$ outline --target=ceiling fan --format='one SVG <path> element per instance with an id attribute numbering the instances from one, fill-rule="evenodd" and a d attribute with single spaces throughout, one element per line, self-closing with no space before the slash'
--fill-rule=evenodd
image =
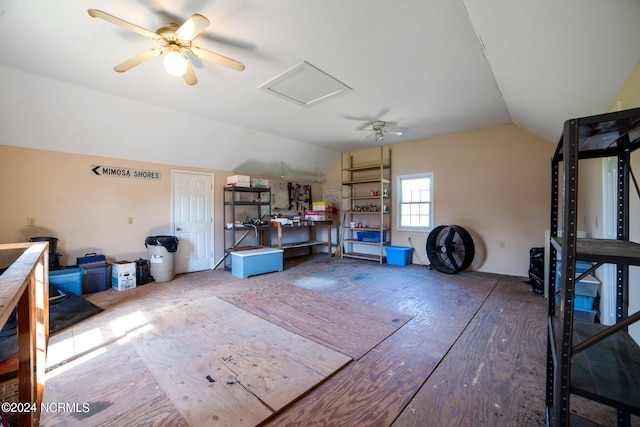
<path id="1" fill-rule="evenodd" d="M 88 9 L 89 15 L 95 18 L 99 18 L 127 29 L 154 40 L 158 43 L 158 47 L 152 48 L 113 67 L 116 72 L 124 72 L 144 62 L 165 53 L 163 64 L 166 71 L 173 76 L 182 76 L 188 85 L 196 85 L 197 79 L 190 62 L 184 52 L 188 52 L 197 57 L 241 72 L 246 68 L 242 63 L 228 57 L 191 45 L 192 41 L 209 25 L 210 21 L 205 17 L 199 14 L 194 14 L 180 26 L 172 23 L 158 29 L 154 32 L 130 23 L 100 10 Z"/>
<path id="2" fill-rule="evenodd" d="M 375 136 L 376 141 L 381 141 L 384 139 L 384 135 L 387 134 L 399 136 L 403 134 L 401 131 L 388 130 L 398 125 L 394 122 L 387 122 L 378 120 L 371 123 L 367 124 L 367 128 L 370 126 L 374 136 Z M 369 129 L 365 129 L 366 131 L 370 131 Z"/>

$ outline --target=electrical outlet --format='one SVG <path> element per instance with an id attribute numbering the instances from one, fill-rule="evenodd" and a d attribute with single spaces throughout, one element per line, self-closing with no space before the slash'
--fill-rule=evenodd
<path id="1" fill-rule="evenodd" d="M 36 218 L 34 217 L 27 217 L 26 222 L 27 222 L 27 226 L 35 226 L 36 224 Z"/>
<path id="2" fill-rule="evenodd" d="M 133 224 L 133 217 L 129 216 L 131 217 L 128 217 L 128 224 Z"/>
<path id="3" fill-rule="evenodd" d="M 505 242 L 500 242 L 500 248 L 505 248 L 506 244 L 505 246 Z"/>

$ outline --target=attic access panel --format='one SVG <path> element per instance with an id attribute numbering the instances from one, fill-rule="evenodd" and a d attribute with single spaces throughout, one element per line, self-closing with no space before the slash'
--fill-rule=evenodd
<path id="1" fill-rule="evenodd" d="M 581 159 L 612 156 L 616 156 L 626 151 L 633 151 L 640 148 L 640 108 L 639 108 L 568 120 L 565 122 L 563 134 L 558 144 L 554 158 L 562 161 L 564 139 L 571 133 L 572 126 L 576 126 L 578 150 L 578 155 Z"/>
<path id="2" fill-rule="evenodd" d="M 320 102 L 348 92 L 353 89 L 323 71 L 304 61 L 288 69 L 258 87 L 258 88 L 287 100 L 306 107 L 314 105 Z"/>

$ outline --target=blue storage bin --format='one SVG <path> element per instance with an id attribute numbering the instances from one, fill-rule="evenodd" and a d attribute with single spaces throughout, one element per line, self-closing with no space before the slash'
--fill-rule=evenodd
<path id="1" fill-rule="evenodd" d="M 599 311 L 595 309 L 589 310 L 575 309 L 574 312 L 574 319 L 577 320 L 589 322 L 595 322 L 595 318 Z"/>
<path id="2" fill-rule="evenodd" d="M 394 265 L 405 266 L 411 264 L 413 248 L 409 247 L 392 246 L 388 246 L 384 249 L 386 249 L 387 260 L 387 264 Z"/>
<path id="3" fill-rule="evenodd" d="M 83 294 L 92 293 L 106 290 L 108 285 L 107 281 L 109 276 L 108 273 L 108 265 L 102 265 L 88 266 L 82 267 L 85 271 L 82 281 L 82 290 Z"/>
<path id="4" fill-rule="evenodd" d="M 358 241 L 369 242 L 379 242 L 381 241 L 380 236 L 380 232 L 378 231 L 358 231 L 357 234 L 357 239 Z M 386 239 L 386 231 L 384 231 L 383 233 L 383 237 L 382 241 Z"/>
<path id="5" fill-rule="evenodd" d="M 66 292 L 74 293 L 75 295 L 82 296 L 83 286 L 83 275 L 85 274 L 85 270 L 81 268 L 69 268 L 71 269 L 66 269 L 51 271 L 49 273 L 49 283 L 57 288 Z"/>
<path id="6" fill-rule="evenodd" d="M 595 297 L 592 297 L 580 295 L 576 295 L 575 297 L 574 306 L 575 309 L 586 310 L 593 310 L 595 307 Z"/>

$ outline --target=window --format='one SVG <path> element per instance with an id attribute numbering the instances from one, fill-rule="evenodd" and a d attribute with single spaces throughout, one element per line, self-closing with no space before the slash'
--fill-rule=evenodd
<path id="1" fill-rule="evenodd" d="M 423 174 L 403 175 L 397 177 L 398 199 L 398 230 L 430 231 L 433 227 L 433 173 Z"/>

